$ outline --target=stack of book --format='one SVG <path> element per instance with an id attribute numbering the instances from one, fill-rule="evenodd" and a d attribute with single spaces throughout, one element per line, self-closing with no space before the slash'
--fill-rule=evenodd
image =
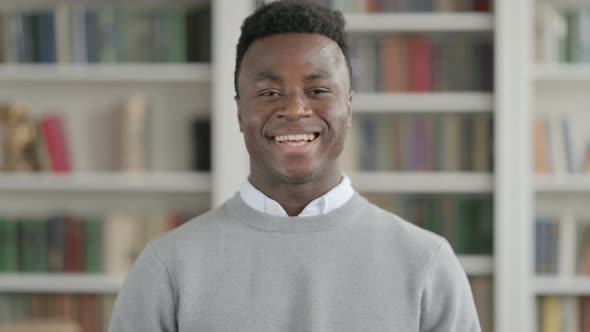
<path id="1" fill-rule="evenodd" d="M 590 131 L 587 130 L 587 124 L 590 119 L 589 115 L 584 113 L 563 115 L 565 114 L 555 114 L 546 115 L 537 115 L 533 121 L 534 147 L 534 164 L 535 172 L 541 174 L 551 173 L 554 174 L 565 174 L 590 173 Z"/>
<path id="2" fill-rule="evenodd" d="M 62 112 L 54 111 L 42 114 L 38 117 L 30 116 L 30 108 L 23 103 L 13 103 L 0 107 L 0 170 L 10 172 L 29 172 L 34 171 L 58 173 L 67 173 L 77 170 L 71 156 L 82 151 L 72 151 L 72 140 L 77 139 L 78 147 L 91 148 L 93 153 L 85 153 L 89 159 L 86 163 L 92 171 L 123 171 L 134 172 L 150 170 L 149 166 L 151 133 L 149 129 L 151 114 L 147 98 L 143 95 L 137 94 L 128 97 L 113 110 L 95 112 L 88 116 L 89 130 L 85 131 L 86 137 L 73 138 L 69 134 L 67 118 Z M 203 171 L 210 170 L 211 136 L 209 119 L 197 118 L 190 124 L 192 151 L 192 166 L 186 165 L 194 170 Z"/>
<path id="3" fill-rule="evenodd" d="M 125 4 L 117 4 L 94 6 L 84 4 L 62 3 L 53 8 L 25 9 L 6 12 L 0 15 L 0 28 L 1 36 L 0 61 L 10 63 L 90 63 L 137 62 L 187 62 L 210 61 L 211 43 L 210 38 L 211 12 L 210 7 L 189 8 L 175 7 L 130 7 Z"/>
<path id="4" fill-rule="evenodd" d="M 78 295 L 68 294 L 0 294 L 0 331 L 27 331 L 36 332 L 40 331 L 69 332 L 107 332 L 113 306 L 115 299 L 115 295 L 106 295 L 82 294 Z"/>
<path id="5" fill-rule="evenodd" d="M 537 4 L 537 8 L 535 26 L 535 44 L 536 42 L 535 57 L 538 62 L 549 63 L 586 63 L 590 62 L 590 9 L 578 9 L 571 11 L 558 10 L 548 3 L 543 4 Z"/>
<path id="6" fill-rule="evenodd" d="M 361 37 L 353 38 L 350 43 L 352 69 L 353 73 L 353 90 L 361 92 L 373 91 L 390 92 L 463 91 L 491 91 L 493 87 L 493 49 L 491 41 L 480 37 L 459 36 L 449 37 L 438 36 L 402 35 L 391 35 L 383 37 Z"/>
<path id="7" fill-rule="evenodd" d="M 182 222 L 181 216 L 173 214 L 147 216 L 119 213 L 108 215 L 103 219 L 96 217 L 85 218 L 73 215 L 59 215 L 45 219 L 33 218 L 0 218 L 0 272 L 64 272 L 126 274 L 134 261 L 149 240 L 161 233 L 179 226 Z"/>
<path id="8" fill-rule="evenodd" d="M 537 298 L 538 316 L 539 318 L 537 323 L 540 331 L 545 332 L 585 332 L 590 331 L 590 297 L 585 296 L 577 298 L 573 297 L 546 296 Z"/>
<path id="9" fill-rule="evenodd" d="M 347 12 L 373 13 L 374 12 L 383 12 L 430 11 L 445 12 L 460 11 L 491 11 L 491 2 L 488 0 L 364 0 L 360 1 L 356 0 L 319 0 L 316 2 Z"/>
<path id="10" fill-rule="evenodd" d="M 560 234 L 559 222 L 557 218 L 549 216 L 537 216 L 535 224 L 535 270 L 537 274 L 551 274 L 555 275 L 559 273 L 559 248 L 560 242 L 559 240 Z"/>
<path id="11" fill-rule="evenodd" d="M 403 218 L 425 229 L 432 231 L 446 238 L 457 254 L 493 254 L 493 207 L 491 199 L 486 197 L 418 196 L 394 197 L 371 194 L 367 194 L 368 199 L 375 204 L 398 215 Z"/>
<path id="12" fill-rule="evenodd" d="M 488 172 L 492 170 L 493 139 L 492 135 L 493 131 L 491 114 L 462 115 L 458 114 L 432 115 L 409 115 L 364 115 L 356 117 L 353 121 L 353 125 L 347 134 L 347 139 L 342 159 L 343 169 L 349 172 L 362 171 L 467 171 Z"/>

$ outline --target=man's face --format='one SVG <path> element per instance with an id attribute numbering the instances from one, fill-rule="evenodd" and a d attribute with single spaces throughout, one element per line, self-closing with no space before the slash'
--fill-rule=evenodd
<path id="1" fill-rule="evenodd" d="M 336 42 L 322 35 L 302 33 L 290 33 L 274 35 L 257 40 L 250 45 L 242 60 L 238 84 L 239 94 L 237 98 L 239 123 L 251 160 L 251 178 L 275 182 L 303 183 L 339 171 L 337 160 L 343 148 L 346 130 L 351 121 L 351 102 L 348 71 L 344 55 Z"/>

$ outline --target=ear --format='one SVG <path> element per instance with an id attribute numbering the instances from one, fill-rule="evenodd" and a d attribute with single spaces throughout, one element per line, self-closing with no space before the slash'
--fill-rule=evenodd
<path id="1" fill-rule="evenodd" d="M 349 128 L 352 127 L 352 102 L 353 92 L 351 91 L 348 98 L 347 103 L 348 115 L 347 124 Z"/>
<path id="2" fill-rule="evenodd" d="M 237 115 L 240 132 L 244 133 L 243 132 L 243 126 L 242 121 L 240 99 L 238 95 L 237 95 L 233 97 L 235 101 L 237 106 Z"/>

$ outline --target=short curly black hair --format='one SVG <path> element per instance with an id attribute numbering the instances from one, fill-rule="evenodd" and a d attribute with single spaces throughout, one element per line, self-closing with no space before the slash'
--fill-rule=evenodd
<path id="1" fill-rule="evenodd" d="M 245 20 L 241 28 L 241 34 L 238 42 L 234 75 L 234 87 L 238 97 L 238 79 L 242 59 L 248 48 L 255 40 L 272 35 L 284 33 L 313 33 L 323 35 L 335 41 L 341 49 L 344 55 L 348 69 L 350 79 L 352 74 L 350 62 L 349 50 L 346 35 L 344 28 L 345 22 L 342 12 L 324 7 L 311 1 L 303 0 L 283 0 L 272 2 L 264 5 L 259 8 Z"/>

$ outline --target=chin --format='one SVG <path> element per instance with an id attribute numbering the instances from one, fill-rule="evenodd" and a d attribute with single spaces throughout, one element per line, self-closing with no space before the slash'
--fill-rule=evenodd
<path id="1" fill-rule="evenodd" d="M 281 177 L 285 182 L 293 184 L 301 184 L 306 183 L 311 181 L 315 178 L 314 173 L 312 170 L 285 170 L 279 173 Z"/>

